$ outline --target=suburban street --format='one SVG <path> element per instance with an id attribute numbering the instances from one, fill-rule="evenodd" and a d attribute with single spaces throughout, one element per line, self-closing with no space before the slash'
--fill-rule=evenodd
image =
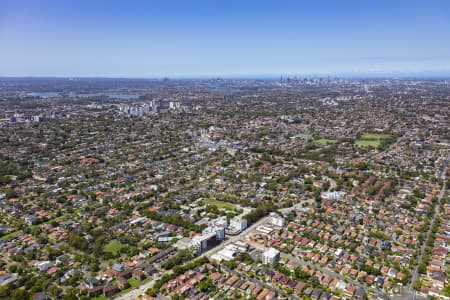
<path id="1" fill-rule="evenodd" d="M 369 289 L 374 290 L 377 295 L 388 297 L 385 292 L 378 288 L 372 287 L 360 282 L 344 276 L 331 270 L 303 260 L 290 254 L 281 253 L 281 257 L 286 257 L 300 265 L 305 265 L 311 268 L 314 268 L 332 277 L 347 281 L 357 287 L 368 291 Z M 267 222 L 268 217 L 264 217 L 236 236 L 229 236 L 224 242 L 209 250 L 201 254 L 199 257 L 209 257 L 225 247 L 227 245 L 235 242 L 239 240 L 244 240 L 254 247 L 259 250 L 265 250 L 265 247 L 259 244 L 249 242 L 245 237 L 250 233 L 256 230 L 257 227 Z M 159 279 L 166 274 L 170 274 L 171 270 L 160 273 L 150 281 L 126 293 L 115 298 L 117 300 L 134 300 L 140 295 L 144 294 L 146 290 L 152 288 L 158 278 Z M 412 287 L 412 282 L 418 278 L 419 278 L 418 270 L 418 266 L 416 266 L 412 274 L 412 278 L 411 282 L 405 290 L 403 294 L 398 296 L 394 296 L 393 299 L 415 299 L 415 292 Z M 425 240 L 428 239 L 431 232 L 431 228 L 437 215 L 439 215 L 439 204 L 442 200 L 445 193 L 445 185 L 446 181 L 445 181 L 438 197 L 438 204 L 436 204 L 434 214 Z M 425 247 L 425 243 L 423 243 L 420 249 L 419 264 L 421 263 Z M 442 172 L 441 178 L 445 174 L 446 166 Z M 257 279 L 247 278 L 251 281 L 253 281 Z M 258 280 L 258 283 L 266 285 Z M 272 290 L 279 290 L 272 288 Z"/>
<path id="2" fill-rule="evenodd" d="M 201 254 L 198 258 L 205 257 L 209 257 L 227 245 L 236 241 L 243 239 L 246 234 L 256 229 L 259 225 L 263 224 L 267 221 L 267 217 L 264 217 L 239 234 L 235 236 L 228 237 L 228 239 L 224 242 L 209 250 Z M 114 298 L 114 299 L 119 300 L 134 300 L 140 295 L 144 294 L 148 289 L 152 288 L 156 281 L 156 280 L 160 278 L 166 274 L 169 274 L 173 271 L 170 270 L 160 273 L 150 281 L 144 284 L 139 286 L 132 290 L 126 293 Z"/>
<path id="3" fill-rule="evenodd" d="M 231 270 L 223 266 L 222 268 L 223 268 L 232 274 L 236 275 L 237 276 L 242 276 L 242 275 L 249 281 L 260 285 L 266 288 L 266 289 L 274 291 L 278 293 L 278 295 L 282 295 L 285 294 L 283 291 L 262 281 L 255 278 L 249 277 L 247 274 L 243 273 L 239 273 L 233 270 Z M 302 298 L 300 298 L 295 295 L 294 296 L 293 294 L 285 296 L 289 299 L 299 300 Z"/>
<path id="4" fill-rule="evenodd" d="M 304 260 L 295 256 L 281 252 L 281 257 L 287 257 L 288 259 L 297 263 L 300 265 L 305 265 L 311 268 L 316 269 L 325 274 L 334 278 L 338 278 L 341 280 L 346 281 L 352 284 L 357 287 L 362 288 L 367 291 L 370 287 L 365 284 L 344 276 L 331 270 L 312 263 Z M 265 250 L 265 247 L 259 244 L 255 243 L 251 243 L 248 241 L 254 248 L 261 250 Z M 371 289 L 375 290 L 377 294 L 384 295 L 386 294 L 384 292 L 376 288 L 372 287 Z"/>
<path id="5" fill-rule="evenodd" d="M 447 171 L 448 160 L 447 160 L 439 177 L 444 180 L 442 188 L 439 194 L 437 203 L 435 205 L 433 216 L 432 220 L 430 221 L 430 225 L 423 243 L 420 248 L 420 252 L 418 262 L 414 269 L 412 273 L 411 281 L 407 288 L 404 290 L 403 297 L 411 297 L 408 299 L 416 299 L 416 292 L 413 288 L 413 282 L 419 279 L 420 275 L 418 271 L 418 266 L 422 263 L 423 257 L 424 252 L 426 247 L 426 243 L 431 233 L 433 225 L 435 222 L 436 218 L 440 213 L 440 205 L 445 194 L 446 188 L 447 179 L 445 177 L 446 169 Z M 395 299 L 407 299 L 401 297 Z"/>

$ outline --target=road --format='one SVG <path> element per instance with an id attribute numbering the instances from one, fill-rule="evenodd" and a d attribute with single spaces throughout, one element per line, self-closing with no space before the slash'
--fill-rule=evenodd
<path id="1" fill-rule="evenodd" d="M 387 153 L 393 149 L 403 141 L 407 138 L 406 133 L 402 135 L 404 136 L 399 137 L 395 142 L 388 146 L 388 148 L 383 151 L 384 152 L 378 153 L 376 150 L 375 153 L 371 154 L 366 158 L 369 160 L 370 160 L 374 158 L 382 153 Z"/>
<path id="2" fill-rule="evenodd" d="M 342 280 L 345 280 L 358 287 L 364 288 L 366 291 L 372 289 L 376 291 L 376 294 L 387 296 L 383 291 L 374 287 L 370 287 L 365 284 L 346 277 L 329 269 L 316 265 L 293 256 L 289 254 L 282 254 L 282 256 L 286 256 L 290 259 L 302 265 L 306 265 L 317 269 L 323 273 L 333 277 L 336 277 Z M 235 242 L 238 240 L 244 240 L 248 242 L 245 237 L 248 233 L 254 231 L 259 226 L 267 222 L 268 217 L 264 217 L 239 234 L 235 236 L 228 237 L 226 241 L 207 251 L 200 255 L 199 258 L 204 256 L 209 257 L 227 245 Z M 146 290 L 151 289 L 157 280 L 166 274 L 170 274 L 172 270 L 168 270 L 161 273 L 156 277 L 150 281 L 118 297 L 114 298 L 116 300 L 134 300 L 140 295 L 144 294 Z M 417 265 L 412 275 L 411 283 L 408 288 L 401 297 L 408 297 L 404 299 L 413 299 L 407 295 L 414 295 L 414 292 L 412 288 L 412 282 L 418 278 L 418 271 Z M 433 224 L 436 217 L 439 213 L 439 204 L 437 204 L 435 208 L 435 212 L 425 241 L 428 237 L 431 231 L 432 224 Z M 444 184 L 439 196 L 438 201 L 440 203 L 445 193 L 446 180 Z M 419 260 L 419 264 L 420 264 L 425 247 L 425 242 L 424 243 L 421 248 L 421 252 Z M 252 243 L 249 243 L 256 248 L 263 249 L 265 248 L 263 246 Z M 400 142 L 404 137 L 401 137 L 396 143 Z M 446 166 L 442 173 L 445 174 Z"/>
<path id="3" fill-rule="evenodd" d="M 442 188 L 438 197 L 438 201 L 435 205 L 435 207 L 432 220 L 431 219 L 430 225 L 423 243 L 420 248 L 420 252 L 419 256 L 418 263 L 415 267 L 412 273 L 411 281 L 404 293 L 408 295 L 413 295 L 411 299 L 415 299 L 415 291 L 412 286 L 414 282 L 420 277 L 418 270 L 418 266 L 422 263 L 423 257 L 424 252 L 426 247 L 426 242 L 430 235 L 437 216 L 440 214 L 440 205 L 445 194 L 447 180 L 445 177 L 446 169 L 447 171 L 448 160 L 447 160 L 441 173 L 440 178 L 444 179 Z"/>
<path id="4" fill-rule="evenodd" d="M 268 284 L 262 281 L 252 277 L 248 276 L 245 272 L 239 273 L 233 270 L 231 270 L 224 266 L 220 267 L 230 273 L 240 277 L 245 277 L 245 279 L 249 281 L 260 285 L 269 290 L 275 291 L 278 295 L 285 295 L 289 299 L 300 300 L 300 298 L 294 294 L 288 295 L 283 291 L 274 286 Z"/>
<path id="5" fill-rule="evenodd" d="M 374 287 L 370 287 L 365 284 L 355 280 L 349 277 L 346 277 L 327 268 L 321 267 L 321 266 L 302 259 L 298 257 L 288 254 L 281 252 L 280 255 L 282 257 L 286 257 L 290 260 L 300 265 L 305 265 L 312 269 L 316 269 L 325 274 L 333 278 L 337 278 L 343 281 L 348 282 L 359 288 L 362 288 L 367 291 L 367 290 L 371 289 L 375 290 L 377 295 L 379 294 L 386 296 L 384 292 Z M 265 250 L 265 247 L 259 244 L 253 243 L 249 243 L 253 246 L 259 250 Z"/>
<path id="6" fill-rule="evenodd" d="M 303 260 L 297 257 L 295 257 L 289 254 L 281 253 L 281 257 L 287 257 L 291 260 L 301 265 L 307 265 L 308 267 L 317 269 L 323 273 L 328 275 L 334 278 L 338 278 L 346 281 L 351 283 L 357 287 L 365 288 L 366 292 L 369 288 L 376 290 L 376 294 L 386 295 L 384 292 L 376 288 L 367 286 L 367 285 L 359 282 L 350 278 L 345 277 L 342 275 L 331 270 Z M 252 232 L 259 226 L 267 222 L 268 217 L 264 217 L 237 236 L 231 238 L 217 247 L 208 251 L 208 253 L 204 253 L 204 255 L 210 256 L 218 251 L 228 244 L 234 242 L 238 240 L 244 240 L 248 243 L 254 247 L 259 250 L 265 250 L 265 247 L 259 244 L 251 242 L 245 239 L 245 235 Z"/>
<path id="7" fill-rule="evenodd" d="M 327 176 L 323 176 L 322 180 L 323 179 L 324 180 L 328 180 L 330 183 L 330 187 L 329 187 L 328 191 L 334 190 L 336 188 L 337 184 L 335 180 Z"/>
<path id="8" fill-rule="evenodd" d="M 201 254 L 198 258 L 205 257 L 209 257 L 225 246 L 238 240 L 243 240 L 245 235 L 249 232 L 255 230 L 258 226 L 267 222 L 268 217 L 264 217 L 249 227 L 238 235 L 229 237 L 226 241 L 207 251 Z M 139 296 L 145 293 L 148 289 L 152 288 L 156 281 L 156 280 L 160 278 L 166 274 L 171 274 L 171 270 L 164 271 L 150 281 L 144 284 L 139 286 L 132 290 L 113 299 L 118 300 L 134 300 Z"/>
<path id="9" fill-rule="evenodd" d="M 132 290 L 126 293 L 116 297 L 113 297 L 113 299 L 118 300 L 133 300 L 137 298 L 139 296 L 145 293 L 148 289 L 152 288 L 156 281 L 160 278 L 165 274 L 171 274 L 171 270 L 163 272 L 161 275 L 155 277 L 150 281 L 140 286 L 139 286 Z"/>
<path id="10" fill-rule="evenodd" d="M 203 253 L 200 257 L 201 257 L 205 256 L 209 258 L 212 255 L 222 249 L 227 245 L 235 242 L 239 240 L 245 240 L 245 235 L 246 235 L 250 232 L 254 231 L 257 227 L 267 222 L 268 217 L 263 217 L 255 223 L 239 234 L 235 236 L 229 236 L 227 240 L 226 241 L 207 251 Z"/>

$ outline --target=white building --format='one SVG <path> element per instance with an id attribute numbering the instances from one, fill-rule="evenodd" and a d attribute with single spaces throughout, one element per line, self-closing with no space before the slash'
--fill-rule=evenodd
<path id="1" fill-rule="evenodd" d="M 34 266 L 41 271 L 46 271 L 53 267 L 55 265 L 52 262 L 48 261 L 40 261 L 35 263 Z"/>
<path id="2" fill-rule="evenodd" d="M 196 250 L 197 254 L 199 254 L 209 249 L 214 246 L 218 243 L 216 232 L 210 232 L 208 233 L 202 233 L 202 235 L 198 236 L 194 236 L 192 239 L 192 244 L 194 249 Z"/>
<path id="3" fill-rule="evenodd" d="M 222 216 L 215 219 L 210 220 L 208 223 L 210 227 L 221 227 L 226 228 L 228 224 L 227 218 L 226 216 Z"/>
<path id="4" fill-rule="evenodd" d="M 216 245 L 221 241 L 225 239 L 225 226 L 217 226 L 210 223 L 209 226 L 202 230 L 202 234 L 198 236 L 194 236 L 192 239 L 192 244 L 193 248 L 197 250 L 197 255 L 211 248 Z"/>
<path id="5" fill-rule="evenodd" d="M 150 107 L 151 106 L 154 111 L 159 105 L 158 100 L 154 99 L 151 101 Z"/>
<path id="6" fill-rule="evenodd" d="M 216 233 L 216 237 L 218 241 L 221 241 L 225 239 L 225 228 L 228 226 L 227 217 L 225 216 L 210 220 L 207 222 L 208 226 L 202 231 L 202 235 L 210 234 L 212 232 Z"/>
<path id="7" fill-rule="evenodd" d="M 189 249 L 193 248 L 194 250 L 195 246 L 193 243 L 192 239 L 185 237 L 184 237 L 180 239 L 174 244 L 174 248 L 175 247 L 180 250 Z"/>
<path id="8" fill-rule="evenodd" d="M 280 227 L 281 228 L 285 226 L 285 222 L 284 218 L 277 214 L 277 213 L 272 212 L 269 214 L 268 223 L 274 226 Z"/>
<path id="9" fill-rule="evenodd" d="M 232 260 L 236 257 L 237 253 L 234 248 L 229 247 L 225 247 L 225 248 L 219 251 L 211 257 L 214 260 L 218 262 L 224 261 L 228 261 Z"/>
<path id="10" fill-rule="evenodd" d="M 180 109 L 181 105 L 180 102 L 176 101 L 170 101 L 169 104 L 169 108 L 173 110 L 175 110 Z"/>
<path id="11" fill-rule="evenodd" d="M 211 259 L 217 262 L 234 260 L 239 253 L 243 253 L 247 251 L 248 249 L 248 244 L 242 241 L 235 241 L 237 242 L 227 245 L 222 249 L 215 254 L 211 256 Z"/>
<path id="12" fill-rule="evenodd" d="M 271 265 L 278 261 L 280 258 L 280 252 L 277 250 L 273 248 L 269 248 L 269 249 L 265 251 L 262 255 L 262 260 L 263 264 L 266 264 Z"/>
<path id="13" fill-rule="evenodd" d="M 247 220 L 242 218 L 238 216 L 239 217 L 234 217 L 234 218 L 230 220 L 230 226 L 229 224 L 230 229 L 240 232 L 246 229 L 247 227 Z"/>
<path id="14" fill-rule="evenodd" d="M 341 199 L 346 196 L 346 192 L 342 191 L 334 191 L 332 192 L 326 192 L 322 194 L 322 198 L 329 200 L 335 201 L 339 201 Z"/>
<path id="15" fill-rule="evenodd" d="M 218 241 L 221 241 L 225 239 L 225 227 L 219 226 L 208 226 L 207 228 L 203 229 L 202 234 L 203 235 L 208 235 L 211 233 L 215 233 Z"/>

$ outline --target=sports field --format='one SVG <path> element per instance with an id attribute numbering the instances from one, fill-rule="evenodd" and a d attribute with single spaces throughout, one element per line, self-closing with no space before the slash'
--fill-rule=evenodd
<path id="1" fill-rule="evenodd" d="M 235 206 L 233 204 L 226 202 L 213 199 L 204 199 L 200 201 L 206 205 L 212 205 L 216 206 L 220 209 L 221 208 L 229 210 L 234 210 L 235 208 Z"/>
<path id="2" fill-rule="evenodd" d="M 334 144 L 338 141 L 335 139 L 318 139 L 313 141 L 315 142 L 313 143 L 324 145 L 330 144 Z"/>

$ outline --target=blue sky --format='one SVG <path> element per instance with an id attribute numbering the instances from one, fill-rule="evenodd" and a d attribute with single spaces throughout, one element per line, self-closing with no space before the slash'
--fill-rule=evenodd
<path id="1" fill-rule="evenodd" d="M 134 77 L 249 76 L 371 74 L 450 74 L 450 1 L 379 0 L 293 1 L 178 0 L 117 1 L 113 0 L 38 0 L 34 1 L 0 0 L 0 76 L 81 76 Z"/>

